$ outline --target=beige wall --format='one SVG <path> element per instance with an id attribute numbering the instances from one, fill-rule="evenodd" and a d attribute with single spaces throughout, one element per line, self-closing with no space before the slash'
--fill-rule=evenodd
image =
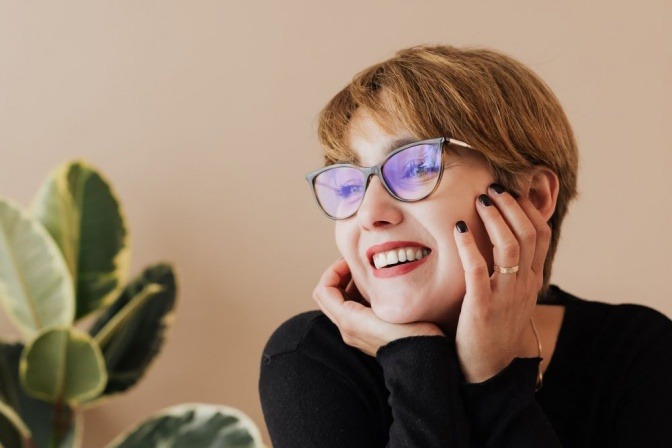
<path id="1" fill-rule="evenodd" d="M 264 341 L 278 324 L 297 312 L 314 308 L 309 294 L 322 269 L 338 255 L 332 240 L 332 225 L 316 208 L 302 174 L 321 164 L 314 119 L 322 105 L 359 70 L 408 45 L 433 42 L 487 45 L 506 51 L 533 67 L 557 92 L 576 130 L 582 155 L 580 197 L 567 220 L 553 281 L 579 296 L 612 302 L 636 302 L 653 306 L 672 317 L 670 169 L 672 164 L 672 2 L 667 0 L 635 2 L 533 1 L 497 2 L 426 1 L 112 1 L 1 2 L 0 9 L 0 194 L 27 203 L 50 168 L 67 159 L 81 157 L 98 166 L 113 180 L 125 206 L 133 238 L 133 273 L 152 261 L 169 260 L 177 266 L 181 288 L 176 322 L 161 356 L 139 387 L 86 414 L 85 447 L 98 447 L 132 423 L 164 406 L 189 401 L 224 403 L 242 409 L 264 427 L 257 393 L 258 365 Z M 0 334 L 11 332 L 2 320 Z"/>

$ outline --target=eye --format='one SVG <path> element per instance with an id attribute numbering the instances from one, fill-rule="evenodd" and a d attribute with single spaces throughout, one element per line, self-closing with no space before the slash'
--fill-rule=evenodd
<path id="1" fill-rule="evenodd" d="M 422 180 L 433 177 L 439 170 L 439 166 L 427 157 L 426 159 L 418 159 L 410 161 L 404 166 L 402 173 L 402 179 L 411 180 Z"/>
<path id="2" fill-rule="evenodd" d="M 359 195 L 363 192 L 364 188 L 362 185 L 352 184 L 348 184 L 350 185 L 345 185 L 341 186 L 336 190 L 336 194 L 341 198 L 348 199 L 354 196 Z"/>

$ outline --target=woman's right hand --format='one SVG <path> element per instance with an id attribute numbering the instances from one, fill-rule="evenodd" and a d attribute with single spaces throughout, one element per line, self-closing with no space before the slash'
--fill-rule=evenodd
<path id="1" fill-rule="evenodd" d="M 395 324 L 384 321 L 377 316 L 370 307 L 366 306 L 352 280 L 349 267 L 344 259 L 340 259 L 327 268 L 313 292 L 313 298 L 323 312 L 338 328 L 345 343 L 371 356 L 375 356 L 379 348 L 397 339 L 414 336 L 440 336 L 444 335 L 438 326 L 432 323 L 420 322 L 404 324 Z"/>

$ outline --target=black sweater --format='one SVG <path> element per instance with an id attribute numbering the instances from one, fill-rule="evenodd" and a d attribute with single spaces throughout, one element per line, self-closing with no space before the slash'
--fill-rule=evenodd
<path id="1" fill-rule="evenodd" d="M 465 384 L 459 370 L 454 341 L 447 337 L 434 336 L 403 338 L 382 347 L 374 358 L 346 345 L 335 326 L 320 312 L 308 312 L 292 318 L 275 331 L 264 349 L 259 387 L 265 419 L 275 448 L 318 447 L 322 448 L 391 447 L 509 447 L 522 448 L 545 447 L 671 448 L 672 441 L 672 322 L 662 314 L 641 305 L 613 305 L 582 300 L 551 286 L 552 303 L 566 308 L 554 355 L 544 377 L 543 389 L 534 393 L 539 358 L 518 358 L 496 376 L 480 384 Z"/>

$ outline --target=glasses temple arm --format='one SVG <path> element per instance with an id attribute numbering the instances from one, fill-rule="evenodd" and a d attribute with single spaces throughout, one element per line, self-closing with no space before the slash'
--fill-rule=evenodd
<path id="1" fill-rule="evenodd" d="M 448 144 L 451 144 L 459 146 L 470 149 L 474 149 L 473 147 L 466 143 L 462 141 L 447 137 L 446 140 Z"/>

